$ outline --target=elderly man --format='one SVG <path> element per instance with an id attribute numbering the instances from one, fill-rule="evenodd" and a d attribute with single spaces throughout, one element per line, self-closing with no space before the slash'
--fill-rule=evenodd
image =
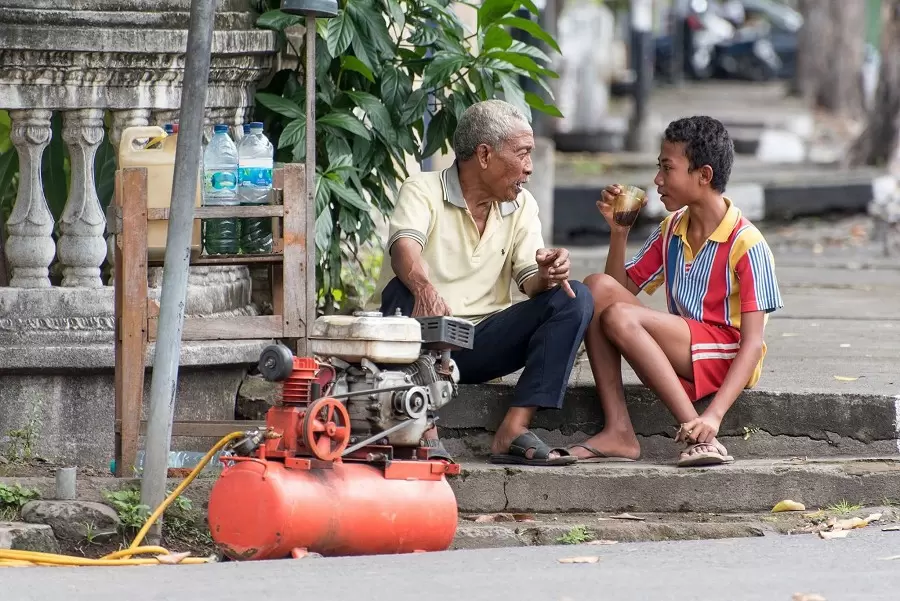
<path id="1" fill-rule="evenodd" d="M 514 400 L 493 439 L 491 459 L 495 463 L 552 466 L 573 464 L 578 459 L 564 449 L 551 449 L 528 429 L 537 409 L 560 409 L 576 354 L 594 311 L 591 294 L 582 283 L 568 280 L 570 263 L 566 249 L 544 249 L 536 201 L 524 187 L 532 171 L 533 132 L 522 112 L 506 102 L 491 100 L 472 105 L 461 117 L 453 141 L 455 164 L 444 170 L 411 176 L 401 187 L 392 218 L 381 279 L 372 305 L 389 315 L 399 308 L 405 316 L 453 315 L 476 322 L 474 349 L 452 353 L 463 383 L 481 383 L 524 369 L 516 387 Z M 432 448 L 432 456 L 450 459 L 432 428 L 423 443 Z M 529 299 L 512 305 L 510 290 L 512 281 Z"/>

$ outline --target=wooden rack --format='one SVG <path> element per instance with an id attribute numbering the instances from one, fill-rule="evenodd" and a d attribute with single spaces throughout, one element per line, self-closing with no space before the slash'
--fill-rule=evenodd
<path id="1" fill-rule="evenodd" d="M 213 318 L 185 318 L 181 341 L 272 339 L 284 341 L 299 355 L 305 355 L 308 347 L 308 327 L 315 319 L 315 282 L 314 205 L 308 196 L 305 165 L 287 164 L 275 170 L 273 177 L 274 204 L 261 206 L 197 207 L 193 219 L 216 218 L 272 218 L 274 245 L 272 254 L 192 256 L 191 265 L 269 265 L 274 315 Z M 116 171 L 114 198 L 107 213 L 108 232 L 115 234 L 115 261 L 113 281 L 115 302 L 115 454 L 117 477 L 130 477 L 136 460 L 139 436 L 147 426 L 141 419 L 146 355 L 149 342 L 156 340 L 159 305 L 148 298 L 148 222 L 168 219 L 169 209 L 147 208 L 147 169 L 127 168 Z M 220 437 L 234 430 L 248 429 L 260 424 L 252 421 L 175 421 L 171 436 Z"/>

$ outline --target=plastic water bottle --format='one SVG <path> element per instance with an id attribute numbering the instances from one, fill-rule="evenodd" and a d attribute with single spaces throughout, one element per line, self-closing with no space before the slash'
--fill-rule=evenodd
<path id="1" fill-rule="evenodd" d="M 206 453 L 202 452 L 184 451 L 170 451 L 168 455 L 167 468 L 188 468 L 192 469 L 197 466 Z M 205 474 L 216 473 L 222 470 L 222 462 L 218 459 L 227 454 L 221 451 L 215 455 L 200 473 Z M 143 472 L 144 450 L 139 450 L 136 455 L 135 467 L 135 471 L 139 474 Z M 110 473 L 115 473 L 116 465 L 115 458 L 109 464 Z"/>
<path id="2" fill-rule="evenodd" d="M 220 124 L 214 126 L 214 134 L 207 147 L 203 157 L 204 169 L 203 206 L 234 206 L 240 204 L 237 195 L 238 171 L 238 159 L 237 148 L 228 133 L 228 125 Z M 238 254 L 240 246 L 239 219 L 235 218 L 203 219 L 203 242 L 207 255 Z"/>
<path id="3" fill-rule="evenodd" d="M 263 133 L 263 123 L 253 121 L 249 126 L 249 134 L 244 136 L 238 148 L 239 164 L 239 198 L 241 206 L 255 206 L 269 204 L 272 184 L 274 161 L 274 147 Z M 246 254 L 270 253 L 273 247 L 272 228 L 272 218 L 244 218 L 241 224 L 241 251 Z"/>

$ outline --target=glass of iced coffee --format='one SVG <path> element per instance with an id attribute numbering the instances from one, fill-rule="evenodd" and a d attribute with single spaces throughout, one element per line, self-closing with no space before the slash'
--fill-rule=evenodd
<path id="1" fill-rule="evenodd" d="M 625 227 L 630 227 L 635 223 L 647 193 L 640 187 L 620 185 L 619 187 L 621 191 L 615 198 L 613 209 L 613 216 L 616 224 Z"/>

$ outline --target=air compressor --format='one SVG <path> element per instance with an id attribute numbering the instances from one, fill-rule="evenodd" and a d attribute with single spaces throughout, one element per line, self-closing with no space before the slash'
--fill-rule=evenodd
<path id="1" fill-rule="evenodd" d="M 432 457 L 422 435 L 435 424 L 435 412 L 458 395 L 459 372 L 450 352 L 473 347 L 475 326 L 467 320 L 446 316 L 417 318 L 360 311 L 350 315 L 321 316 L 314 322 L 309 340 L 311 356 L 297 357 L 285 346 L 273 343 L 261 352 L 258 369 L 267 380 L 281 383 L 280 400 L 267 411 L 265 428 L 251 431 L 233 447 L 233 454 L 222 457 L 223 469 L 211 492 L 207 514 L 212 537 L 226 558 L 234 560 L 276 559 L 314 552 L 325 556 L 389 554 L 447 550 L 457 528 L 457 502 L 446 476 L 459 474 L 459 464 Z"/>

